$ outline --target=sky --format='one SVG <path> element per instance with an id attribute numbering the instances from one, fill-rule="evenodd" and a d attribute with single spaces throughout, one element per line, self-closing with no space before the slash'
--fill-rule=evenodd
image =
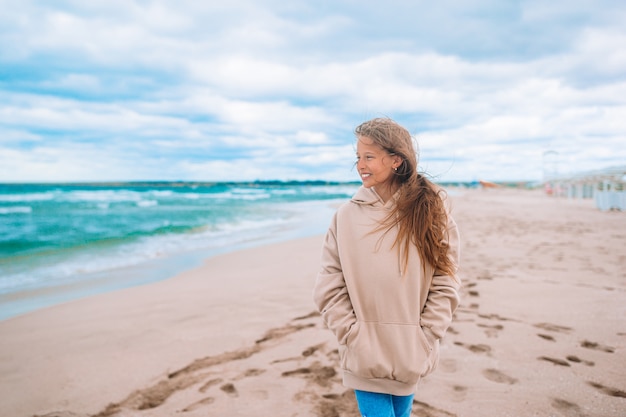
<path id="1" fill-rule="evenodd" d="M 287 180 L 356 181 L 354 127 L 374 117 L 390 117 L 408 129 L 419 145 L 419 169 L 439 181 L 541 181 L 546 174 L 568 175 L 626 164 L 626 4 L 622 0 L 514 1 L 493 0 L 437 1 L 405 0 L 369 1 L 234 0 L 222 1 L 170 0 L 0 1 L 0 182 L 131 181 L 151 180 L 216 181 Z"/>

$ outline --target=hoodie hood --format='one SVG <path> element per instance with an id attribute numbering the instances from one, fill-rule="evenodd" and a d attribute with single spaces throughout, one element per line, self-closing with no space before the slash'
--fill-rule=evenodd
<path id="1" fill-rule="evenodd" d="M 361 186 L 352 197 L 351 202 L 364 206 L 367 205 L 378 208 L 382 208 L 386 206 L 390 206 L 394 203 L 397 193 L 385 203 L 382 199 L 376 192 L 373 187 L 368 188 Z"/>
<path id="2" fill-rule="evenodd" d="M 368 205 L 374 205 L 377 203 L 382 205 L 382 201 L 378 195 L 373 188 L 366 188 L 361 186 L 352 197 L 351 201 L 357 204 Z"/>

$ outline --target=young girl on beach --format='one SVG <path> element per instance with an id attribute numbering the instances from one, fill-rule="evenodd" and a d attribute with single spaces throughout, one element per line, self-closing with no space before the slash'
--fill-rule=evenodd
<path id="1" fill-rule="evenodd" d="M 460 283 L 456 275 L 459 259 L 459 237 L 456 224 L 449 213 L 445 193 L 417 171 L 417 157 L 412 138 L 407 130 L 390 119 L 378 117 L 356 127 L 356 166 L 363 184 L 351 199 L 337 210 L 325 238 L 322 256 L 322 267 L 315 284 L 314 299 L 325 323 L 337 338 L 344 385 L 354 390 L 359 408 L 363 417 L 409 417 L 415 391 L 418 380 L 434 370 L 438 362 L 439 342 L 449 326 L 458 303 Z"/>

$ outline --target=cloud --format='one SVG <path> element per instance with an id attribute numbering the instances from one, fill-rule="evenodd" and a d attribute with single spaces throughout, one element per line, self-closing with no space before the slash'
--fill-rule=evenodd
<path id="1" fill-rule="evenodd" d="M 543 152 L 557 150 L 563 169 L 590 170 L 623 163 L 626 157 L 623 141 L 626 119 L 626 55 L 625 7 L 614 1 L 553 3 L 533 1 L 502 2 L 491 0 L 428 3 L 392 0 L 384 5 L 373 2 L 293 2 L 232 0 L 228 3 L 180 1 L 113 1 L 44 3 L 12 2 L 0 19 L 0 181 L 49 181 L 158 179 L 187 180 L 319 179 L 354 180 L 353 128 L 370 117 L 389 116 L 406 126 L 419 140 L 422 167 L 443 180 L 490 180 L 541 179 Z"/>

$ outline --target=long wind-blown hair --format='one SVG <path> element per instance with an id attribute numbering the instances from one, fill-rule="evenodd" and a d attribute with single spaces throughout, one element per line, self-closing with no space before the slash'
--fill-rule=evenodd
<path id="1" fill-rule="evenodd" d="M 428 264 L 441 273 L 454 277 L 456 266 L 448 255 L 447 230 L 448 218 L 444 200 L 445 192 L 417 171 L 418 159 L 412 136 L 405 128 L 388 118 L 376 118 L 361 124 L 355 130 L 356 137 L 367 137 L 391 155 L 398 155 L 403 160 L 393 178 L 399 187 L 396 203 L 381 225 L 382 229 L 390 230 L 397 224 L 399 228 L 397 236 L 393 246 L 398 248 L 404 259 L 404 271 L 407 265 L 411 248 L 416 247 L 424 267 Z"/>

